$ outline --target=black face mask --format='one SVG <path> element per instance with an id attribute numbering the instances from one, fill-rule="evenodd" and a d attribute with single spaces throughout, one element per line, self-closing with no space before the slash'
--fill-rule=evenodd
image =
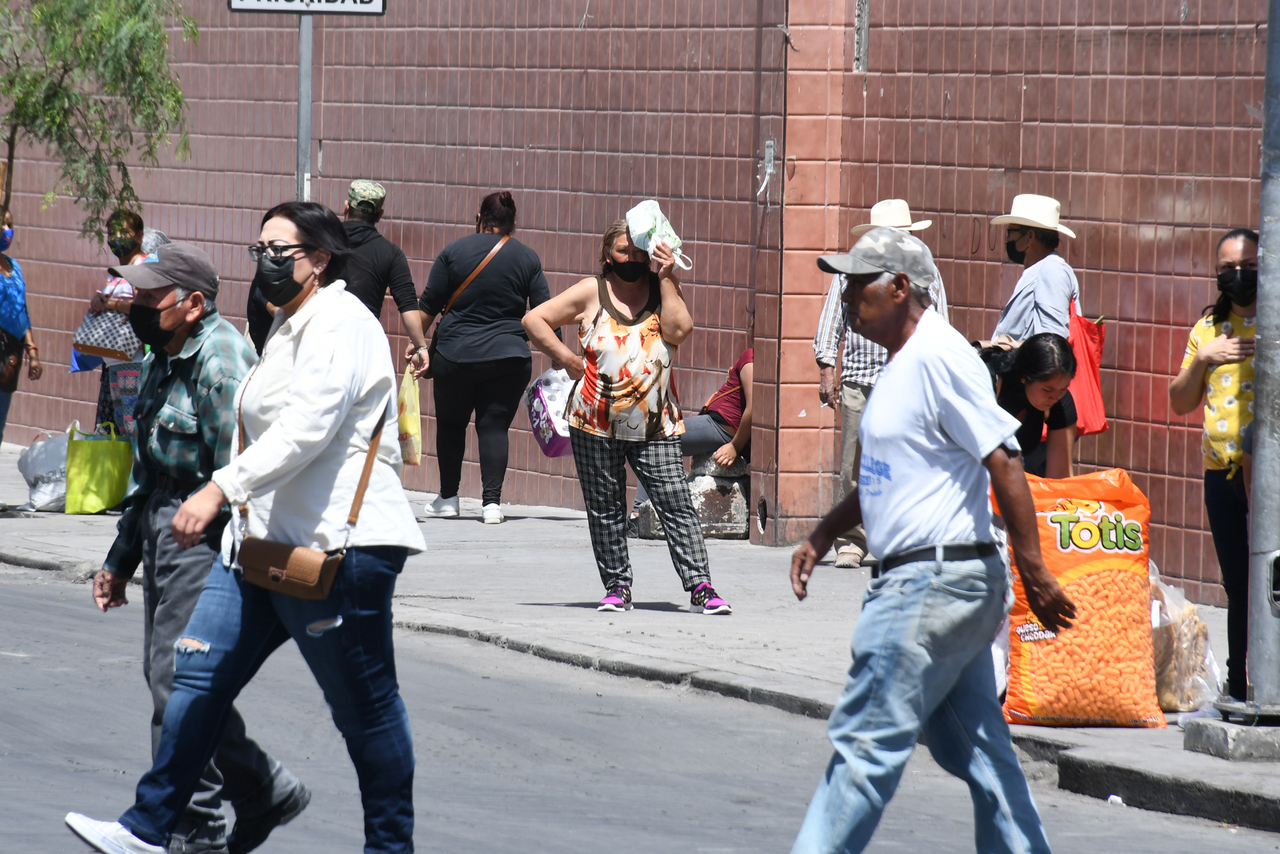
<path id="1" fill-rule="evenodd" d="M 258 262 L 258 270 L 255 280 L 267 301 L 278 307 L 286 305 L 301 293 L 304 286 L 294 280 L 294 258 L 290 256 L 277 259 L 264 252 Z"/>
<path id="2" fill-rule="evenodd" d="M 133 237 L 113 237 L 108 239 L 108 246 L 112 254 L 122 261 L 132 256 L 138 248 L 138 241 Z"/>
<path id="3" fill-rule="evenodd" d="M 140 305 L 135 302 L 130 306 L 129 317 L 129 324 L 141 342 L 155 349 L 161 349 L 168 345 L 173 338 L 176 330 L 167 330 L 161 327 L 161 316 L 163 309 Z"/>
<path id="4" fill-rule="evenodd" d="M 612 270 L 621 280 L 630 283 L 637 281 L 650 269 L 650 265 L 648 261 L 628 261 L 626 262 L 612 262 Z"/>
<path id="5" fill-rule="evenodd" d="M 1257 287 L 1257 269 L 1232 269 L 1217 273 L 1217 285 L 1221 292 L 1227 295 L 1234 304 L 1242 306 L 1252 305 L 1256 301 Z"/>
<path id="6" fill-rule="evenodd" d="M 1016 246 L 1017 240 L 1006 241 L 1006 252 L 1010 261 L 1020 265 L 1025 263 L 1026 255 L 1026 250 L 1017 250 Z"/>

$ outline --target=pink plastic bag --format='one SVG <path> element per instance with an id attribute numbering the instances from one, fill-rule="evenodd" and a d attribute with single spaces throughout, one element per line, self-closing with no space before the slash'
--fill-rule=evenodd
<path id="1" fill-rule="evenodd" d="M 527 415 L 536 440 L 545 456 L 553 458 L 572 454 L 568 423 L 564 415 L 566 405 L 573 383 L 565 371 L 552 369 L 545 372 L 534 381 L 526 392 L 525 398 Z"/>

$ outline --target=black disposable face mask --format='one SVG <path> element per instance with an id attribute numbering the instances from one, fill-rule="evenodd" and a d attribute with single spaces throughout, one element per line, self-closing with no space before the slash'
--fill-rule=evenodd
<path id="1" fill-rule="evenodd" d="M 130 306 L 129 317 L 129 324 L 141 342 L 155 349 L 161 349 L 168 345 L 174 337 L 176 330 L 167 330 L 161 327 L 161 315 L 164 309 L 140 305 L 135 302 Z"/>
<path id="2" fill-rule="evenodd" d="M 645 273 L 649 271 L 650 266 L 648 261 L 628 261 L 624 262 L 613 262 L 612 265 L 613 272 L 623 281 L 628 282 L 634 282 L 640 279 Z"/>
<path id="3" fill-rule="evenodd" d="M 113 255 L 122 261 L 132 256 L 138 247 L 138 241 L 133 237 L 113 237 L 108 240 L 108 246 Z"/>
<path id="4" fill-rule="evenodd" d="M 258 271 L 255 279 L 267 301 L 278 307 L 286 305 L 301 293 L 304 286 L 294 280 L 294 259 L 291 255 L 280 258 L 274 258 L 268 253 L 264 253 L 258 261 Z"/>
<path id="5" fill-rule="evenodd" d="M 1231 269 L 1217 273 L 1217 282 L 1219 290 L 1230 298 L 1235 305 L 1246 306 L 1251 305 L 1256 301 L 1257 287 L 1257 269 Z"/>
<path id="6" fill-rule="evenodd" d="M 1016 238 L 1006 242 L 1006 250 L 1009 260 L 1020 265 L 1025 263 L 1026 255 L 1026 250 L 1018 250 L 1016 247 L 1017 241 L 1021 238 Z"/>

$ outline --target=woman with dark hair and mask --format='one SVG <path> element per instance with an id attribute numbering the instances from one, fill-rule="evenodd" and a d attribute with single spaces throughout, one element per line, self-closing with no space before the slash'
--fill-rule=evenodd
<path id="1" fill-rule="evenodd" d="M 0 338 L 5 338 L 6 347 L 0 349 L 0 357 L 7 353 L 18 362 L 13 380 L 16 387 L 23 354 L 28 359 L 27 376 L 33 382 L 42 376 L 43 368 L 33 336 L 26 301 L 25 282 L 20 265 L 7 254 L 14 235 L 12 213 L 4 209 L 0 232 Z M 13 392 L 0 388 L 0 441 L 3 436 Z"/>
<path id="2" fill-rule="evenodd" d="M 1204 501 L 1228 603 L 1228 627 L 1227 694 L 1238 702 L 1247 699 L 1246 654 L 1247 650 L 1249 551 L 1248 500 L 1240 471 L 1242 462 L 1241 430 L 1253 420 L 1255 329 L 1259 234 L 1249 229 L 1237 228 L 1224 235 L 1218 242 L 1215 268 L 1220 296 L 1192 328 L 1180 371 L 1169 386 L 1170 409 L 1183 416 L 1203 404 Z"/>
<path id="3" fill-rule="evenodd" d="M 425 331 L 438 319 L 434 340 L 436 349 L 430 365 L 425 348 L 408 347 L 404 356 L 423 360 L 416 375 L 432 372 L 437 455 L 440 478 L 440 492 L 424 512 L 431 517 L 459 517 L 459 492 L 468 423 L 474 414 L 482 482 L 482 513 L 485 524 L 502 524 L 501 495 L 509 454 L 508 432 L 531 376 L 532 360 L 527 337 L 521 323 L 527 309 L 539 306 L 551 296 L 538 254 L 511 236 L 516 226 L 516 205 L 509 190 L 488 194 L 482 201 L 475 221 L 476 233 L 451 242 L 435 259 L 419 302 Z"/>
<path id="4" fill-rule="evenodd" d="M 142 218 L 135 212 L 123 208 L 112 211 L 106 222 L 107 246 L 118 262 L 114 267 L 144 263 L 147 257 L 142 245 L 146 236 Z M 95 420 L 98 425 L 112 423 L 121 434 L 133 435 L 129 425 L 118 421 L 131 422 L 132 411 L 117 413 L 111 396 L 110 381 L 110 368 L 127 363 L 121 360 L 107 357 L 102 359 L 101 381 Z M 107 283 L 102 290 L 94 293 L 90 305 L 90 312 L 114 311 L 128 316 L 134 294 L 132 286 L 121 277 L 109 276 Z M 92 364 L 85 366 L 85 362 L 95 358 L 76 355 L 76 362 L 92 370 Z M 140 347 L 132 361 L 140 362 L 145 353 Z"/>
<path id="5" fill-rule="evenodd" d="M 666 242 L 652 248 L 660 271 L 652 272 L 650 255 L 632 244 L 625 218 L 611 224 L 602 237 L 599 275 L 585 278 L 525 316 L 524 324 L 532 342 L 577 380 L 567 408 L 573 454 L 586 508 L 593 551 L 605 592 L 597 610 L 613 612 L 632 609 L 632 572 L 627 544 L 626 467 L 628 463 L 645 487 L 666 533 L 669 552 L 695 614 L 729 614 L 732 610 L 711 585 L 708 555 L 683 469 L 681 436 L 685 429 L 672 378 L 677 347 L 693 332 L 693 322 L 676 275 L 674 256 Z M 576 355 L 553 332 L 570 322 L 577 322 L 582 355 Z"/>
<path id="6" fill-rule="evenodd" d="M 218 744 L 229 707 L 269 654 L 292 637 L 319 683 L 356 768 L 364 810 L 365 852 L 412 852 L 414 751 L 407 714 L 399 694 L 392 642 L 391 604 L 396 580 L 409 554 L 426 547 L 399 479 L 401 463 L 397 433 L 396 374 L 381 325 L 340 279 L 349 249 L 345 231 L 334 212 L 314 202 L 286 202 L 266 212 L 258 242 L 249 248 L 265 298 L 278 308 L 260 360 L 240 386 L 235 401 L 238 426 L 231 461 L 180 506 L 172 522 L 173 535 L 181 547 L 189 549 L 228 503 L 241 517 L 225 528 L 220 552 L 178 646 L 174 683 L 153 765 L 138 783 L 135 804 L 114 824 L 81 821 L 118 844 L 98 850 L 164 853 L 163 848 Z M 343 555 L 327 599 L 305 600 L 243 581 L 236 559 L 246 536 Z M 362 503 L 355 500 L 363 471 L 369 472 Z"/>
<path id="7" fill-rule="evenodd" d="M 1069 386 L 1076 373 L 1077 361 L 1067 339 L 1054 333 L 1038 333 L 1011 350 L 996 346 L 982 349 L 979 354 L 993 375 L 998 404 L 1023 424 L 1016 435 L 1021 448 L 1025 472 L 1041 477 L 1064 478 L 1072 476 L 1072 453 L 1077 424 L 1077 414 Z"/>

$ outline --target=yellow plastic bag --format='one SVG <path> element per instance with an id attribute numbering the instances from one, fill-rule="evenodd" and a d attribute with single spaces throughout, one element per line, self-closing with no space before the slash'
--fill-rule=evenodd
<path id="1" fill-rule="evenodd" d="M 421 423 L 418 380 L 413 376 L 413 367 L 411 363 L 406 368 L 400 387 L 398 399 L 398 433 L 402 457 L 405 464 L 417 466 L 421 464 Z"/>
<path id="2" fill-rule="evenodd" d="M 110 436 L 82 432 L 77 425 L 70 429 L 67 454 L 67 488 L 65 513 L 70 514 L 96 514 L 116 506 L 123 500 L 128 488 L 133 459 L 133 447 L 131 439 L 116 434 L 114 425 L 110 425 Z"/>
<path id="3" fill-rule="evenodd" d="M 1152 639 L 1148 562 L 1150 503 L 1123 469 L 1114 469 L 1063 479 L 1027 478 L 1035 505 L 1041 550 L 1045 565 L 1077 607 L 1077 617 L 1072 628 L 1057 634 L 1042 627 L 1030 611 L 1020 580 L 1014 579 L 1016 599 L 1010 614 L 1008 687 L 1003 710 L 1009 723 L 1067 726 L 1165 727 L 1165 719 L 1157 702 Z"/>

